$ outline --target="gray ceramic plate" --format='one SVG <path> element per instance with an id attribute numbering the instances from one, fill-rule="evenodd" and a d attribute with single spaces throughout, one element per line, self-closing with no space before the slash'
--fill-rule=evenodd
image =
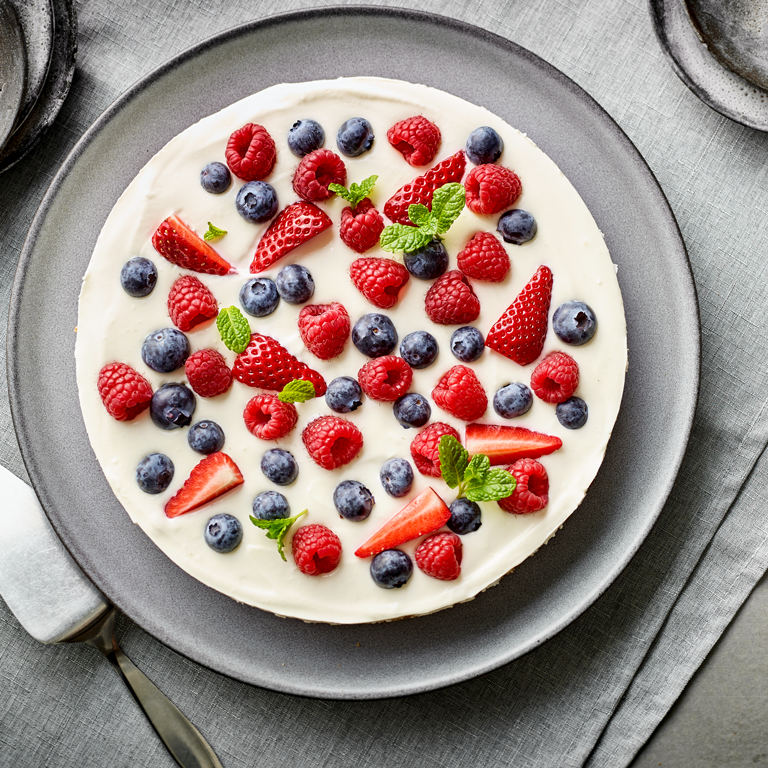
<path id="1" fill-rule="evenodd" d="M 21 259 L 12 302 L 9 339 L 9 381 L 15 424 L 27 468 L 47 513 L 71 553 L 102 591 L 146 631 L 189 658 L 240 680 L 289 693 L 338 698 L 378 698 L 435 689 L 494 669 L 546 641 L 587 608 L 619 574 L 644 539 L 666 500 L 687 444 L 698 388 L 699 328 L 694 286 L 683 242 L 662 192 L 639 153 L 604 111 L 572 81 L 530 53 L 478 28 L 432 16 L 389 9 L 346 8 L 318 10 L 276 17 L 235 29 L 184 53 L 132 87 L 88 131 L 60 170 L 34 221 Z M 112 494 L 91 451 L 77 403 L 73 353 L 80 281 L 98 234 L 114 202 L 145 162 L 176 134 L 205 115 L 272 83 L 359 74 L 378 75 L 425 82 L 491 109 L 528 134 L 559 164 L 590 206 L 617 264 L 629 325 L 630 365 L 623 405 L 604 464 L 583 505 L 548 546 L 476 600 L 430 616 L 377 625 L 331 626 L 280 618 L 240 604 L 203 586 L 173 565 L 129 519 Z"/>

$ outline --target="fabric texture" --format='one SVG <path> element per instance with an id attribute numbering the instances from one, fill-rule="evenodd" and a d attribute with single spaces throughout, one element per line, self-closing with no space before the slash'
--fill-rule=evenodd
<path id="1" fill-rule="evenodd" d="M 556 0 L 461 3 L 456 0 L 402 0 L 373 4 L 411 7 L 461 19 L 513 40 L 562 70 L 595 98 L 629 135 L 656 175 L 679 222 L 689 252 L 698 292 L 702 325 L 702 376 L 700 400 L 689 448 L 669 500 L 656 526 L 627 569 L 591 608 L 551 641 L 502 669 L 448 689 L 406 698 L 368 702 L 342 702 L 304 699 L 253 688 L 213 673 L 167 649 L 125 618 L 118 622 L 118 639 L 128 655 L 200 729 L 226 766 L 377 766 L 390 763 L 414 766 L 628 766 L 768 566 L 768 523 L 764 515 L 768 458 L 762 456 L 768 437 L 768 337 L 765 333 L 768 221 L 757 212 L 768 210 L 768 136 L 729 121 L 702 104 L 676 77 L 657 44 L 644 0 Z M 79 3 L 79 55 L 72 90 L 55 125 L 34 154 L 0 177 L 0 205 L 5 214 L 0 253 L 0 306 L 6 314 L 18 256 L 38 203 L 67 153 L 97 116 L 134 81 L 187 47 L 231 26 L 279 12 L 346 2 L 232 0 L 85 0 Z M 87 646 L 41 646 L 26 635 L 0 600 L 0 765 L 31 766 L 174 766 L 173 761 L 111 667 Z M 13 430 L 4 377 L 0 382 L 0 463 L 26 479 Z"/>

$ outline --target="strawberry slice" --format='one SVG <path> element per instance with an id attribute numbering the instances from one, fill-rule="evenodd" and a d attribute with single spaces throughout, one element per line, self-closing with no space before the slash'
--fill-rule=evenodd
<path id="1" fill-rule="evenodd" d="M 192 511 L 216 498 L 244 482 L 243 476 L 236 464 L 228 455 L 222 452 L 216 452 L 202 459 L 192 470 L 189 476 L 181 488 L 166 504 L 165 513 L 170 519 Z"/>
<path id="2" fill-rule="evenodd" d="M 451 514 L 449 508 L 431 487 L 427 488 L 415 498 L 356 550 L 355 555 L 361 558 L 371 557 L 387 549 L 391 549 L 442 527 L 450 518 Z"/>
<path id="3" fill-rule="evenodd" d="M 522 458 L 535 458 L 552 453 L 563 446 L 560 438 L 533 431 L 526 428 L 487 424 L 472 423 L 466 426 L 466 448 L 470 455 L 483 454 L 489 457 L 491 466 L 510 464 Z"/>
<path id="4" fill-rule="evenodd" d="M 331 219 L 319 208 L 310 202 L 300 201 L 288 206 L 275 218 L 258 243 L 250 269 L 250 273 L 260 273 L 291 251 L 331 226 Z"/>
<path id="5" fill-rule="evenodd" d="M 205 241 L 174 214 L 162 222 L 152 237 L 152 243 L 156 251 L 170 262 L 185 269 L 206 274 L 224 275 L 236 273 L 236 269 L 224 259 Z"/>

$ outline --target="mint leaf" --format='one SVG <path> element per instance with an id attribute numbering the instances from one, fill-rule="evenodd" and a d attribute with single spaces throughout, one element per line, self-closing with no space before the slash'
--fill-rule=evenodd
<path id="1" fill-rule="evenodd" d="M 431 214 L 436 223 L 436 234 L 444 234 L 459 216 L 465 205 L 465 189 L 463 185 L 458 183 L 447 183 L 433 193 Z"/>
<path id="2" fill-rule="evenodd" d="M 456 488 L 460 483 L 463 477 L 468 464 L 468 453 L 456 438 L 451 435 L 444 435 L 440 438 L 438 449 L 442 478 L 447 483 L 450 488 Z"/>
<path id="3" fill-rule="evenodd" d="M 421 228 L 421 227 L 430 225 L 432 221 L 432 214 L 428 208 L 421 204 L 411 204 L 408 208 L 408 216 L 415 226 Z"/>
<path id="4" fill-rule="evenodd" d="M 291 380 L 282 390 L 277 397 L 281 402 L 288 403 L 305 402 L 315 397 L 316 393 L 314 385 L 310 381 L 300 380 Z"/>
<path id="5" fill-rule="evenodd" d="M 293 524 L 297 520 L 302 516 L 308 514 L 308 510 L 305 510 L 292 518 L 271 520 L 258 519 L 253 516 L 249 516 L 252 523 L 257 527 L 267 532 L 267 538 L 277 541 L 278 552 L 283 560 L 287 561 L 283 549 L 285 536 Z"/>
<path id="6" fill-rule="evenodd" d="M 219 237 L 221 237 L 227 234 L 227 231 L 216 227 L 210 222 L 208 222 L 208 231 L 205 232 L 203 236 L 205 241 L 211 241 Z"/>
<path id="7" fill-rule="evenodd" d="M 393 224 L 385 227 L 381 235 L 380 244 L 383 250 L 393 253 L 404 252 L 412 252 L 429 243 L 432 239 L 432 235 L 428 233 L 422 232 L 419 228 L 398 224 Z"/>
<path id="8" fill-rule="evenodd" d="M 475 454 L 471 459 L 464 473 L 463 478 L 464 482 L 468 484 L 479 484 L 483 483 L 490 469 L 490 460 L 486 455 L 480 454 Z"/>
<path id="9" fill-rule="evenodd" d="M 237 307 L 222 308 L 217 317 L 216 324 L 217 328 L 226 347 L 231 350 L 239 354 L 244 351 L 250 341 L 251 331 L 248 322 Z"/>
<path id="10" fill-rule="evenodd" d="M 351 207 L 354 208 L 365 198 L 369 196 L 378 178 L 378 175 L 372 175 L 359 184 L 353 182 L 348 189 L 336 183 L 329 183 L 328 188 L 343 199 L 350 203 Z"/>
<path id="11" fill-rule="evenodd" d="M 497 468 L 489 471 L 482 482 L 476 482 L 468 483 L 466 489 L 466 498 L 474 502 L 496 501 L 510 496 L 514 491 L 516 485 L 516 481 L 513 475 L 506 470 Z"/>

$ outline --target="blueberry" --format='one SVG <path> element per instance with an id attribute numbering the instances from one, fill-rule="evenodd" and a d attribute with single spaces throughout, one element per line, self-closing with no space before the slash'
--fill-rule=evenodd
<path id="1" fill-rule="evenodd" d="M 290 517 L 290 508 L 286 497 L 280 493 L 275 491 L 265 491 L 256 496 L 253 502 L 253 516 L 258 519 L 270 520 L 283 519 Z"/>
<path id="2" fill-rule="evenodd" d="M 353 378 L 348 376 L 344 376 L 333 379 L 328 385 L 325 396 L 325 400 L 328 407 L 333 411 L 337 413 L 348 413 L 353 411 L 362 405 L 362 390 L 358 382 Z"/>
<path id="3" fill-rule="evenodd" d="M 372 358 L 388 355 L 395 349 L 398 339 L 398 335 L 392 322 L 387 316 L 377 313 L 369 313 L 362 316 L 355 324 L 352 331 L 352 340 L 355 347 L 363 354 Z"/>
<path id="4" fill-rule="evenodd" d="M 435 360 L 438 354 L 438 345 L 434 336 L 425 331 L 417 331 L 409 334 L 404 337 L 400 346 L 400 355 L 413 369 L 421 369 L 429 367 Z"/>
<path id="5" fill-rule="evenodd" d="M 158 275 L 156 267 L 152 261 L 143 257 L 134 257 L 125 263 L 121 270 L 120 279 L 122 287 L 131 297 L 144 297 L 150 294 L 153 290 L 156 284 Z"/>
<path id="6" fill-rule="evenodd" d="M 553 316 L 553 329 L 556 335 L 567 344 L 578 346 L 585 344 L 591 340 L 597 329 L 597 319 L 592 309 L 585 303 L 578 301 L 568 301 L 557 308 Z"/>
<path id="7" fill-rule="evenodd" d="M 136 481 L 143 492 L 151 494 L 157 494 L 165 491 L 172 481 L 175 472 L 173 463 L 169 457 L 160 453 L 152 453 L 143 458 L 139 463 L 136 469 Z"/>
<path id="8" fill-rule="evenodd" d="M 368 120 L 360 117 L 353 117 L 344 122 L 337 132 L 337 145 L 340 152 L 349 157 L 356 157 L 371 149 L 374 139 L 373 129 Z"/>
<path id="9" fill-rule="evenodd" d="M 300 119 L 294 123 L 288 132 L 287 142 L 290 149 L 293 154 L 299 157 L 303 157 L 315 150 L 323 146 L 325 139 L 325 134 L 321 125 L 313 119 Z"/>
<path id="10" fill-rule="evenodd" d="M 196 452 L 207 455 L 214 453 L 221 450 L 225 441 L 225 436 L 221 427 L 213 421 L 200 421 L 191 427 L 188 434 L 188 444 Z"/>
<path id="11" fill-rule="evenodd" d="M 450 347 L 452 352 L 457 359 L 463 362 L 473 362 L 477 360 L 481 357 L 484 350 L 484 339 L 482 333 L 477 329 L 471 326 L 464 326 L 453 332 L 450 342 Z"/>
<path id="12" fill-rule="evenodd" d="M 277 213 L 278 207 L 277 194 L 271 185 L 262 181 L 250 181 L 243 185 L 237 194 L 235 202 L 237 211 L 243 218 L 252 223 L 262 223 L 268 221 Z"/>
<path id="13" fill-rule="evenodd" d="M 190 354 L 190 346 L 187 337 L 180 331 L 175 328 L 166 328 L 155 331 L 147 336 L 142 346 L 141 353 L 142 360 L 152 369 L 161 373 L 169 373 L 181 367 Z"/>
<path id="14" fill-rule="evenodd" d="M 393 408 L 394 415 L 398 421 L 404 428 L 424 426 L 429 421 L 431 414 L 431 408 L 426 398 L 419 394 L 415 393 L 409 393 L 402 396 L 395 401 Z"/>
<path id="15" fill-rule="evenodd" d="M 220 553 L 227 553 L 233 551 L 241 543 L 243 535 L 243 531 L 241 523 L 234 516 L 224 513 L 219 513 L 211 518 L 206 525 L 204 533 L 204 537 L 207 544 L 214 550 Z"/>
<path id="16" fill-rule="evenodd" d="M 186 385 L 174 383 L 165 383 L 153 395 L 150 402 L 150 416 L 155 425 L 166 430 L 171 430 L 190 425 L 196 406 L 196 397 Z"/>
<path id="17" fill-rule="evenodd" d="M 368 518 L 372 510 L 375 500 L 369 489 L 359 482 L 352 480 L 345 480 L 338 485 L 334 491 L 333 499 L 336 509 L 343 518 L 353 521 L 361 521 Z"/>
<path id="18" fill-rule="evenodd" d="M 483 164 L 494 163 L 500 156 L 503 150 L 503 141 L 498 133 L 492 128 L 488 126 L 482 126 L 472 131 L 468 138 L 466 145 L 466 153 L 471 162 L 477 165 Z"/>
<path id="19" fill-rule="evenodd" d="M 315 286 L 311 273 L 304 267 L 293 263 L 282 268 L 276 279 L 276 288 L 281 298 L 288 303 L 297 305 L 307 302 L 314 293 Z"/>
<path id="20" fill-rule="evenodd" d="M 451 516 L 447 523 L 448 528 L 453 532 L 459 535 L 463 535 L 475 531 L 481 527 L 481 511 L 478 504 L 465 498 L 461 498 L 455 500 L 450 506 Z"/>
<path id="21" fill-rule="evenodd" d="M 265 277 L 252 278 L 243 285 L 239 294 L 239 300 L 245 312 L 255 317 L 264 317 L 274 313 L 279 303 L 280 297 L 274 281 Z"/>
<path id="22" fill-rule="evenodd" d="M 493 407 L 497 414 L 507 419 L 518 417 L 528 412 L 532 406 L 533 400 L 533 396 L 529 387 L 521 383 L 510 383 L 500 388 L 495 394 L 493 400 Z"/>
<path id="23" fill-rule="evenodd" d="M 278 485 L 285 486 L 290 484 L 297 478 L 299 471 L 298 465 L 295 458 L 290 452 L 277 448 L 267 450 L 262 457 L 260 465 L 263 473 L 269 480 Z"/>
<path id="24" fill-rule="evenodd" d="M 573 396 L 556 406 L 556 416 L 561 425 L 568 429 L 578 429 L 584 426 L 588 418 L 588 409 L 585 401 L 578 397 Z"/>
<path id="25" fill-rule="evenodd" d="M 407 460 L 400 458 L 393 458 L 386 461 L 382 466 L 380 473 L 380 478 L 382 485 L 387 493 L 394 498 L 399 498 L 407 495 L 410 491 L 413 483 L 414 477 L 413 471 L 410 464 Z"/>
<path id="26" fill-rule="evenodd" d="M 445 247 L 441 241 L 434 239 L 426 245 L 414 251 L 404 254 L 404 264 L 409 273 L 418 279 L 427 280 L 432 280 L 445 273 L 449 265 L 449 257 Z"/>
<path id="27" fill-rule="evenodd" d="M 231 184 L 232 177 L 228 167 L 220 162 L 212 162 L 205 166 L 200 175 L 200 183 L 207 192 L 215 194 L 221 194 L 227 191 Z"/>
<path id="28" fill-rule="evenodd" d="M 374 557 L 371 563 L 370 572 L 374 581 L 378 586 L 386 589 L 401 588 L 407 583 L 413 573 L 413 565 L 408 555 L 400 550 L 392 549 L 383 551 Z"/>
<path id="29" fill-rule="evenodd" d="M 537 232 L 537 225 L 533 216 L 529 213 L 521 209 L 513 209 L 503 214 L 499 219 L 497 229 L 500 233 L 506 242 L 521 245 L 533 239 Z"/>

